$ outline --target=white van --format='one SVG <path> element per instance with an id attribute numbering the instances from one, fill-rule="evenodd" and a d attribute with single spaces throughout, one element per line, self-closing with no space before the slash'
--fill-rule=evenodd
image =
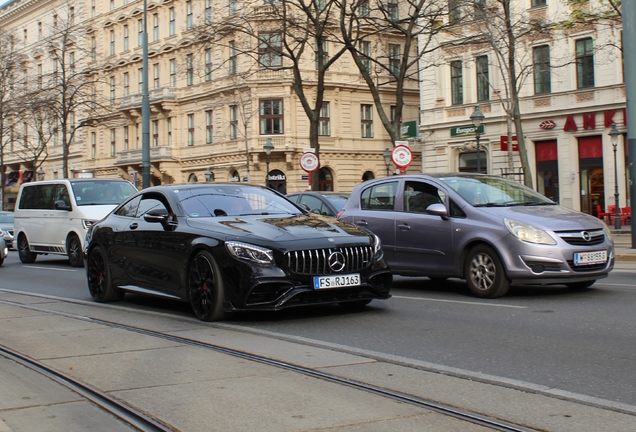
<path id="1" fill-rule="evenodd" d="M 92 179 L 63 179 L 32 182 L 23 184 L 19 192 L 14 213 L 14 241 L 18 249 L 20 260 L 24 263 L 33 263 L 39 254 L 54 254 L 67 255 L 72 266 L 77 267 L 83 266 L 83 245 L 87 229 L 90 225 L 104 217 L 122 201 L 138 190 L 127 180 L 90 178 Z"/>

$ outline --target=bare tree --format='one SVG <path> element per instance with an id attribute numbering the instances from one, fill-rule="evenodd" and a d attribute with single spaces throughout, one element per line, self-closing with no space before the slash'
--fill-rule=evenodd
<path id="1" fill-rule="evenodd" d="M 12 154 L 28 164 L 32 167 L 35 174 L 48 157 L 48 145 L 58 137 L 57 119 L 53 117 L 51 112 L 46 104 L 40 105 L 35 101 L 31 101 L 27 108 L 21 112 L 21 119 L 24 125 L 13 135 L 14 143 L 14 149 Z"/>
<path id="2" fill-rule="evenodd" d="M 441 3 L 433 0 L 351 0 L 343 0 L 339 2 L 340 10 L 340 38 L 353 58 L 372 95 L 381 120 L 393 143 L 401 138 L 400 124 L 403 117 L 404 98 L 408 91 L 417 93 L 419 88 L 419 69 L 437 65 L 431 54 L 439 48 L 435 38 L 440 32 L 449 31 L 443 19 L 447 12 Z M 390 96 L 389 106 L 394 106 L 395 111 L 391 113 L 385 106 Z M 421 62 L 424 58 L 428 62 Z"/>

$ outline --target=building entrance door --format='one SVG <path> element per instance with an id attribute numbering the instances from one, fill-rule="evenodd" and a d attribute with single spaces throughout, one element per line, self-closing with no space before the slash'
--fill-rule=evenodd
<path id="1" fill-rule="evenodd" d="M 598 217 L 598 210 L 606 211 L 604 189 L 604 181 L 602 149 L 602 137 L 598 136 L 586 137 L 579 138 L 579 154 L 581 205 L 581 211 Z"/>

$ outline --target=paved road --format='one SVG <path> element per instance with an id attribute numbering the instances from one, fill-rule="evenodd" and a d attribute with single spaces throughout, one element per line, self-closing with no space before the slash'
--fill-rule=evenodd
<path id="1" fill-rule="evenodd" d="M 398 278 L 392 299 L 385 302 L 375 301 L 362 313 L 348 313 L 338 308 L 302 309 L 274 314 L 241 314 L 225 325 L 326 346 L 334 344 L 367 353 L 389 356 L 475 375 L 488 375 L 504 381 L 514 380 L 533 385 L 541 385 L 577 394 L 636 406 L 636 351 L 632 348 L 636 335 L 636 323 L 633 318 L 633 305 L 636 300 L 636 263 L 624 263 L 607 278 L 599 282 L 591 289 L 577 291 L 564 288 L 515 288 L 505 298 L 494 300 L 482 300 L 471 297 L 463 283 L 452 280 L 440 285 L 423 278 L 408 279 Z M 35 264 L 23 267 L 13 252 L 1 270 L 0 288 L 29 291 L 90 301 L 86 287 L 83 270 L 70 268 L 65 260 L 40 256 Z M 127 295 L 123 306 L 157 310 L 177 315 L 191 316 L 187 305 Z"/>

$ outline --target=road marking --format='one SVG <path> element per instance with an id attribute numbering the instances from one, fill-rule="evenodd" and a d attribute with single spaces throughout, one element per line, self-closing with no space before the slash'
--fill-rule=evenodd
<path id="1" fill-rule="evenodd" d="M 486 303 L 465 301 L 449 300 L 436 299 L 420 297 L 415 297 L 401 296 L 393 295 L 392 298 L 404 299 L 413 300 L 430 301 L 437 302 L 454 303 L 474 305 L 481 306 L 502 307 L 506 308 L 525 309 L 529 307 L 523 306 L 519 306 L 499 304 Z"/>
<path id="2" fill-rule="evenodd" d="M 35 269 L 39 269 L 52 270 L 66 272 L 76 272 L 79 270 L 67 269 L 61 269 L 50 267 L 44 267 L 34 266 L 28 265 L 30 266 L 22 266 L 22 268 Z"/>

